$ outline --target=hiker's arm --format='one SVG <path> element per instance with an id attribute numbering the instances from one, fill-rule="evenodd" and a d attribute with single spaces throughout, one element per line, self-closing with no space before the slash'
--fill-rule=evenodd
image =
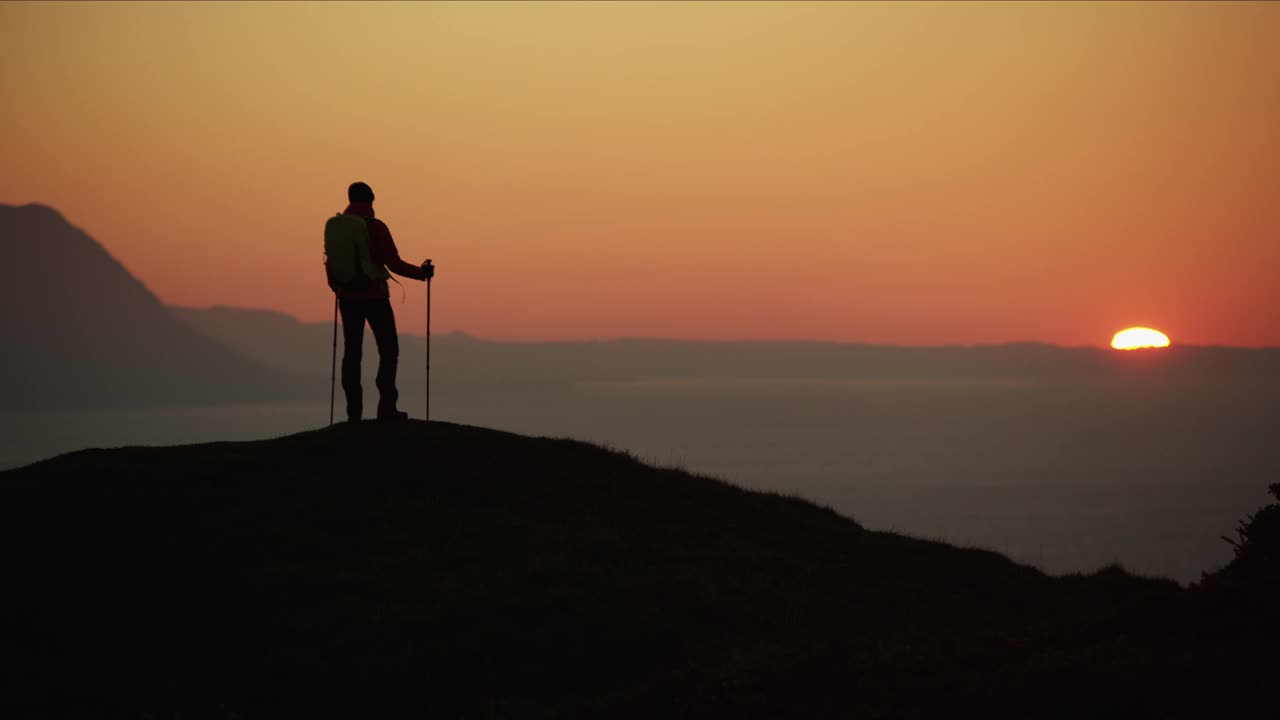
<path id="1" fill-rule="evenodd" d="M 422 267 L 410 264 L 402 260 L 389 231 L 385 224 L 380 222 L 372 222 L 370 226 L 370 234 L 371 244 L 379 262 L 386 266 L 389 271 L 408 278 L 418 280 L 425 280 L 425 273 Z"/>

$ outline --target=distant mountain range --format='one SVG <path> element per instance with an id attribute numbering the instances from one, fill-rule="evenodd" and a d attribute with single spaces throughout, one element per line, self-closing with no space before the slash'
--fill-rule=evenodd
<path id="1" fill-rule="evenodd" d="M 68 223 L 57 211 L 42 205 L 0 206 L 0 245 L 11 262 L 1 287 L 0 320 L 6 332 L 5 351 L 0 358 L 0 408 L 18 408 L 170 406 L 279 400 L 300 397 L 301 384 L 290 372 L 264 366 L 213 341 L 177 318 L 138 280 L 89 235 Z"/>
<path id="2" fill-rule="evenodd" d="M 575 383 L 668 380 L 828 380 L 832 381 L 933 380 L 995 380 L 1120 382 L 1186 380 L 1238 381 L 1250 385 L 1280 385 L 1280 349 L 1182 346 L 1160 350 L 1125 352 L 1099 348 L 1068 348 L 1038 343 L 973 346 L 903 347 L 811 341 L 693 341 L 646 339 L 570 342 L 505 342 L 481 340 L 462 333 L 433 336 L 432 373 L 443 383 Z M 211 308 L 170 307 L 172 313 L 214 340 L 262 364 L 312 376 L 328 375 L 333 329 L 328 323 L 305 323 L 277 311 L 216 306 Z M 422 367 L 424 336 L 401 333 L 401 369 Z M 370 334 L 366 333 L 365 357 L 377 357 Z"/>
<path id="3" fill-rule="evenodd" d="M 330 323 L 303 323 L 284 313 L 260 309 L 167 307 L 92 238 L 46 205 L 0 206 L 0 242 L 12 258 L 26 248 L 39 248 L 40 271 L 19 272 L 15 262 L 3 286 L 0 318 L 7 332 L 7 350 L 0 358 L 0 408 L 179 406 L 315 399 L 315 380 L 330 374 L 333 334 Z M 1280 349 L 1253 350 L 1213 347 L 1175 347 L 1164 351 L 1123 353 L 1097 348 L 1068 348 L 1032 343 L 992 346 L 913 348 L 820 342 L 713 342 L 629 339 L 594 342 L 507 343 L 485 341 L 458 333 L 433 337 L 432 380 L 443 385 L 489 385 L 560 386 L 585 383 L 686 380 L 829 380 L 833 381 L 936 380 L 1125 381 L 1184 379 L 1237 380 L 1247 387 L 1280 386 Z M 403 334 L 400 377 L 407 387 L 421 383 L 424 337 Z M 366 333 L 366 357 L 377 357 L 370 333 Z"/>

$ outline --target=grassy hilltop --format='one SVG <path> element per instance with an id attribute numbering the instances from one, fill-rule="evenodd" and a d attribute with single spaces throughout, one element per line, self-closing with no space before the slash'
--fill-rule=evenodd
<path id="1" fill-rule="evenodd" d="M 973 713 L 988 717 L 1265 716 L 1273 707 L 1275 606 L 1253 602 L 1238 582 L 1189 590 L 1109 569 L 1088 577 L 1052 578 L 993 553 L 875 532 L 806 501 L 747 491 L 579 442 L 534 438 L 444 423 L 344 425 L 267 441 L 78 452 L 0 475 L 0 536 L 7 586 L 1 595 L 6 673 L 0 681 L 0 711 L 6 716 L 219 717 L 894 717 Z"/>

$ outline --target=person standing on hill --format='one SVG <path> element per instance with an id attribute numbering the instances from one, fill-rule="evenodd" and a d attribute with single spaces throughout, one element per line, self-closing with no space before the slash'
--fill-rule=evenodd
<path id="1" fill-rule="evenodd" d="M 380 395 L 376 417 L 382 421 L 406 421 L 409 415 L 396 407 L 398 396 L 396 381 L 399 349 L 398 336 L 387 283 L 389 271 L 410 279 L 425 281 L 432 277 L 434 269 L 429 259 L 418 267 L 402 260 L 386 224 L 375 218 L 373 207 L 375 196 L 370 186 L 363 182 L 354 182 L 348 188 L 349 203 L 344 212 L 327 221 L 325 235 L 327 281 L 336 295 L 343 326 L 344 350 L 341 368 L 341 384 L 346 397 L 348 421 L 361 421 L 363 409 L 363 394 L 360 369 L 362 357 L 364 326 L 368 321 L 380 356 L 375 382 Z"/>

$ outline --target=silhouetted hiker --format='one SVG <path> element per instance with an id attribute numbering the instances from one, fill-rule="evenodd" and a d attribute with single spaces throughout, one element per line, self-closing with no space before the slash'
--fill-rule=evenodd
<path id="1" fill-rule="evenodd" d="M 398 421 L 407 420 L 408 414 L 396 408 L 398 393 L 395 383 L 399 352 L 398 337 L 387 282 L 389 271 L 414 280 L 426 280 L 434 270 L 427 262 L 418 267 L 401 260 L 387 225 L 375 218 L 373 208 L 374 194 L 369 185 L 355 181 L 348 189 L 349 204 L 343 212 L 327 222 L 325 231 L 326 269 L 329 285 L 336 294 L 343 325 L 344 349 L 341 372 L 341 383 L 346 396 L 348 421 L 357 421 L 362 418 L 363 402 L 360 372 L 364 326 L 367 321 L 373 333 L 379 353 L 379 364 L 375 382 L 380 394 L 376 419 Z"/>

